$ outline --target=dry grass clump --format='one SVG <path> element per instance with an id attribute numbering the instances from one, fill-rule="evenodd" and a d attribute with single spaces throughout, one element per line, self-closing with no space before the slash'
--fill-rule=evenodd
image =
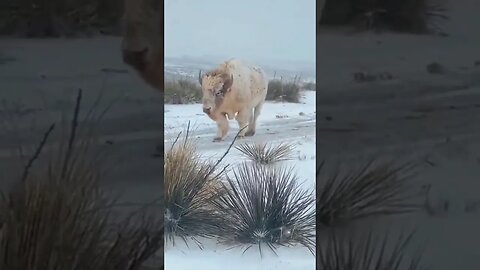
<path id="1" fill-rule="evenodd" d="M 268 86 L 268 90 L 266 100 L 273 100 L 297 103 L 300 101 L 300 92 L 301 88 L 299 82 L 296 77 L 293 81 L 289 81 L 285 82 L 281 80 L 276 79 L 270 80 Z"/>
<path id="2" fill-rule="evenodd" d="M 263 246 L 267 246 L 273 253 L 278 246 L 302 245 L 308 248 L 314 255 L 315 247 L 315 199 L 312 192 L 306 191 L 299 186 L 297 177 L 288 169 L 260 166 L 256 164 L 244 163 L 234 170 L 232 178 L 228 177 L 224 188 L 225 194 L 213 202 L 222 219 L 222 232 L 219 238 L 222 243 L 235 246 L 243 246 L 245 251 L 254 246 L 258 246 L 261 255 Z"/>
<path id="3" fill-rule="evenodd" d="M 197 82 L 186 79 L 180 79 L 176 80 L 172 80 L 166 81 L 164 89 L 165 103 L 170 104 L 188 104 L 201 102 L 202 96 L 202 91 Z M 285 82 L 281 80 L 274 79 L 269 81 L 268 90 L 266 100 L 273 100 L 298 103 L 300 99 L 300 93 L 302 86 L 296 77 L 293 81 Z M 309 88 L 315 85 L 309 84 Z"/>
<path id="4" fill-rule="evenodd" d="M 350 235 L 339 236 L 337 232 L 333 231 L 327 235 L 327 239 L 323 239 L 317 249 L 317 269 L 324 270 L 421 270 L 426 270 L 427 268 L 421 264 L 422 252 L 416 252 L 413 257 L 406 256 L 410 245 L 414 233 L 404 234 L 400 234 L 395 240 L 387 233 L 381 236 L 374 236 L 371 231 L 365 236 L 361 237 Z"/>
<path id="5" fill-rule="evenodd" d="M 288 143 L 273 144 L 261 143 L 245 143 L 234 147 L 252 161 L 264 165 L 268 165 L 283 161 L 291 160 L 293 158 L 292 155 L 293 146 Z"/>
<path id="6" fill-rule="evenodd" d="M 200 102 L 202 97 L 202 90 L 195 81 L 184 79 L 180 79 L 178 80 L 166 81 L 164 85 L 164 97 L 165 103 L 170 104 L 188 104 L 193 103 Z"/>
<path id="7" fill-rule="evenodd" d="M 316 88 L 316 83 L 314 82 L 306 82 L 308 83 L 303 83 L 301 87 L 301 89 L 306 90 L 314 91 L 318 90 Z"/>
<path id="8" fill-rule="evenodd" d="M 165 211 L 165 224 L 167 240 L 174 242 L 176 236 L 186 241 L 188 237 L 196 241 L 196 237 L 213 237 L 218 230 L 219 222 L 218 214 L 209 206 L 215 197 L 219 184 L 220 175 L 215 172 L 216 165 L 207 161 L 203 161 L 196 151 L 195 144 L 190 138 L 187 129 L 187 134 L 181 142 L 177 140 L 169 151 L 165 154 L 164 167 Z"/>
<path id="9" fill-rule="evenodd" d="M 417 210 L 420 206 L 411 202 L 415 194 L 410 188 L 408 181 L 412 174 L 413 170 L 413 166 L 409 165 L 396 166 L 388 164 L 376 164 L 370 162 L 361 168 L 342 174 L 337 170 L 334 174 L 330 176 L 322 174 L 323 162 L 317 171 L 317 194 L 316 198 L 317 210 L 317 223 L 326 226 L 333 226 L 357 219 L 373 216 L 398 214 L 411 212 Z"/>
<path id="10" fill-rule="evenodd" d="M 95 269 L 104 270 L 141 269 L 142 265 L 160 251 L 163 246 L 163 229 L 159 221 L 144 212 L 136 212 L 125 218 L 119 218 L 113 208 L 116 203 L 111 194 L 106 193 L 100 185 L 104 176 L 104 167 L 108 154 L 97 148 L 93 138 L 79 136 L 78 112 L 80 107 L 81 91 L 79 93 L 69 136 L 62 141 L 58 150 L 48 152 L 44 149 L 51 134 L 55 128 L 55 124 L 49 128 L 35 152 L 28 160 L 21 176 L 10 189 L 1 193 L 0 202 L 0 269 L 38 270 L 61 269 Z M 50 154 L 45 160 L 43 151 Z M 87 129 L 85 134 L 92 134 Z"/>

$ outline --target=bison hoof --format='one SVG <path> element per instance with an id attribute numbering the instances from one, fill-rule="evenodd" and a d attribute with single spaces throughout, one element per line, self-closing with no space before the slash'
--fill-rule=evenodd
<path id="1" fill-rule="evenodd" d="M 255 133 L 255 131 L 251 130 L 249 132 L 248 130 L 245 134 L 245 136 L 253 136 Z"/>
<path id="2" fill-rule="evenodd" d="M 213 140 L 213 142 L 218 142 L 222 141 L 222 138 L 219 137 L 215 137 Z"/>

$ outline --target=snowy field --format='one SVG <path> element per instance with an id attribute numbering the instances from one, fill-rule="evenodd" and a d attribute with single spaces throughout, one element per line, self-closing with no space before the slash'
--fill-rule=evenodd
<path id="1" fill-rule="evenodd" d="M 315 91 L 305 91 L 301 93 L 302 97 L 299 103 L 290 103 L 266 102 L 259 117 L 255 136 L 237 140 L 236 144 L 253 141 L 258 142 L 278 143 L 287 142 L 295 146 L 295 155 L 297 158 L 296 167 L 301 167 L 299 171 L 299 177 L 303 179 L 310 179 L 312 184 L 314 184 L 315 163 L 315 123 L 316 119 L 315 106 Z M 223 142 L 212 142 L 217 130 L 216 124 L 202 112 L 200 104 L 176 105 L 167 104 L 165 107 L 165 137 L 164 137 L 166 149 L 172 144 L 180 132 L 184 132 L 187 128 L 190 120 L 190 126 L 192 134 L 198 142 L 198 148 L 201 154 L 205 157 L 216 159 L 220 158 L 227 149 L 239 129 L 236 120 L 229 121 L 230 127 L 229 134 Z M 237 163 L 240 155 L 233 147 L 225 158 L 225 163 Z"/>
<path id="2" fill-rule="evenodd" d="M 286 142 L 294 145 L 294 159 L 283 162 L 285 166 L 292 166 L 303 187 L 311 190 L 315 189 L 315 91 L 304 91 L 300 103 L 283 103 L 267 102 L 264 106 L 257 125 L 257 133 L 252 137 L 241 139 L 235 142 L 235 146 L 245 142 L 260 142 L 279 143 Z M 271 252 L 264 252 L 261 258 L 257 247 L 253 247 L 243 254 L 243 249 L 230 249 L 211 241 L 201 241 L 204 246 L 202 250 L 194 243 L 189 243 L 189 248 L 181 241 L 176 241 L 175 246 L 167 243 L 165 249 L 165 269 L 233 269 L 282 269 L 286 270 L 307 269 L 315 269 L 315 257 L 304 247 L 283 247 L 277 250 L 277 255 Z M 169 147 L 179 133 L 187 128 L 189 120 L 192 130 L 192 134 L 198 142 L 198 150 L 204 157 L 216 160 L 220 158 L 228 148 L 238 131 L 238 123 L 234 120 L 230 121 L 230 129 L 228 137 L 222 142 L 211 142 L 216 132 L 216 124 L 201 112 L 201 104 L 192 104 L 190 105 L 165 105 L 165 147 Z M 233 147 L 222 162 L 234 166 L 242 161 L 242 155 Z"/>

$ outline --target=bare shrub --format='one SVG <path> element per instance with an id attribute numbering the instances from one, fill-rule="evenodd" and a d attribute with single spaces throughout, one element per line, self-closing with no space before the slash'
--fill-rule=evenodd
<path id="1" fill-rule="evenodd" d="M 164 85 L 165 89 L 164 90 L 164 97 L 165 103 L 172 104 L 181 104 L 196 103 L 201 101 L 202 96 L 202 92 L 201 88 L 196 84 L 198 83 L 185 79 L 181 79 L 177 80 L 171 81 L 166 81 Z"/>
<path id="2" fill-rule="evenodd" d="M 298 103 L 300 99 L 300 87 L 299 83 L 296 79 L 292 81 L 288 82 L 283 82 L 282 80 L 274 79 L 275 80 L 270 80 L 268 86 L 268 90 L 266 100 L 274 100 Z"/>

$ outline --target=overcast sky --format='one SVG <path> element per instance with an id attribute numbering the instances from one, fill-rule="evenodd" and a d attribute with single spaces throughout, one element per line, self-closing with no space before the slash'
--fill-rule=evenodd
<path id="1" fill-rule="evenodd" d="M 315 59 L 315 0 L 165 0 L 165 57 L 193 56 L 197 57 L 208 56 L 215 56 L 223 58 L 237 57 L 252 60 L 296 61 L 314 63 Z"/>

